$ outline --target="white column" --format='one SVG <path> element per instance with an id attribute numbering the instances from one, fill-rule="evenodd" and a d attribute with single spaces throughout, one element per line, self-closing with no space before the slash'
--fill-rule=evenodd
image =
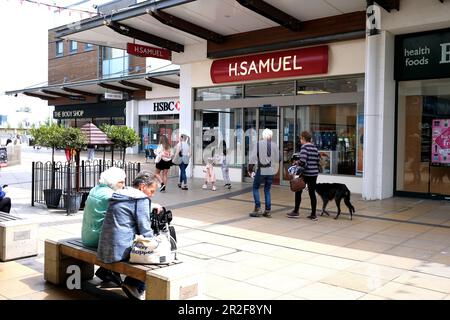
<path id="1" fill-rule="evenodd" d="M 136 100 L 131 100 L 126 102 L 126 126 L 130 128 L 133 128 L 138 135 L 139 133 L 139 126 L 138 105 L 138 101 Z M 126 154 L 137 154 L 138 152 L 138 145 L 134 146 L 136 147 L 128 148 L 126 150 Z"/>
<path id="2" fill-rule="evenodd" d="M 393 196 L 395 117 L 395 82 L 393 78 L 394 62 L 394 36 L 388 32 L 382 31 L 380 34 L 366 37 L 366 44 L 365 96 L 364 105 L 364 166 L 362 195 L 364 199 L 369 200 L 383 199 Z"/>
<path id="3" fill-rule="evenodd" d="M 192 145 L 193 139 L 193 101 L 192 78 L 192 68 L 190 64 L 184 64 L 180 66 L 180 87 L 179 92 L 181 105 L 180 114 L 180 132 L 188 134 L 190 138 L 191 148 L 191 160 L 189 165 L 186 170 L 187 177 L 192 177 L 193 168 L 192 161 L 193 150 Z"/>

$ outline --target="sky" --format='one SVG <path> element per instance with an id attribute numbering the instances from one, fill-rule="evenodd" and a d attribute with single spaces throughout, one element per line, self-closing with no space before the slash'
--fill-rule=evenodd
<path id="1" fill-rule="evenodd" d="M 82 19 L 89 18 L 89 14 L 71 10 L 62 10 L 58 12 L 56 8 L 49 8 L 43 4 L 50 4 L 65 7 L 84 1 L 82 0 L 31 0 L 42 4 L 39 5 L 22 0 L 0 0 L 0 37 L 1 41 L 0 58 L 0 115 L 8 115 L 8 121 L 13 128 L 19 119 L 27 118 L 32 123 L 46 120 L 51 114 L 52 109 L 47 107 L 47 102 L 41 99 L 21 96 L 17 97 L 4 96 L 4 91 L 10 91 L 35 86 L 43 86 L 47 84 L 48 76 L 48 29 L 67 24 Z M 69 8 L 96 12 L 92 5 L 110 2 L 112 0 L 98 0 L 96 1 L 89 1 Z M 16 111 L 27 106 L 33 111 L 29 114 Z"/>

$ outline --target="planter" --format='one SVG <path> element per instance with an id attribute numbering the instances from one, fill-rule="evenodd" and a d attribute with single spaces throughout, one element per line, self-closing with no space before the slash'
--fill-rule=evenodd
<path id="1" fill-rule="evenodd" d="M 59 206 L 60 199 L 62 194 L 62 190 L 60 189 L 45 189 L 44 191 L 43 189 L 44 195 L 44 199 L 47 206 L 47 208 L 58 208 Z"/>
<path id="2" fill-rule="evenodd" d="M 91 187 L 88 187 L 84 188 L 80 188 L 80 192 L 82 193 L 82 197 L 80 206 L 80 210 L 83 210 L 85 206 L 85 203 L 88 197 L 89 193 L 92 188 Z"/>
<path id="3" fill-rule="evenodd" d="M 72 192 L 74 193 L 64 195 L 64 202 L 67 213 L 77 213 L 80 208 L 82 197 L 82 193 L 80 192 Z"/>

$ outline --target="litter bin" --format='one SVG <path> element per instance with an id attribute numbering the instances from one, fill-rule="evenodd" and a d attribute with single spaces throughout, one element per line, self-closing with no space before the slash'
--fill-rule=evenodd
<path id="1" fill-rule="evenodd" d="M 68 214 L 71 213 L 77 213 L 80 208 L 82 197 L 82 193 L 80 192 L 73 192 L 68 194 L 64 194 L 64 203 Z"/>

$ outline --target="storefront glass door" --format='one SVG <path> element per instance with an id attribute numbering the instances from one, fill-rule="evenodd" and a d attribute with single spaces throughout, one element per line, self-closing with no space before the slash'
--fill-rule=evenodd
<path id="1" fill-rule="evenodd" d="M 281 112 L 282 118 L 282 122 L 280 128 L 280 150 L 281 148 L 280 157 L 281 164 L 280 168 L 281 176 L 281 180 L 286 182 L 289 180 L 288 169 L 291 163 L 292 156 L 295 151 L 295 144 L 297 139 L 295 129 L 295 107 L 293 106 L 279 108 Z"/>
<path id="2" fill-rule="evenodd" d="M 441 197 L 450 197 L 450 79 L 438 79 L 434 80 L 399 82 L 397 137 L 396 192 L 421 193 Z"/>

